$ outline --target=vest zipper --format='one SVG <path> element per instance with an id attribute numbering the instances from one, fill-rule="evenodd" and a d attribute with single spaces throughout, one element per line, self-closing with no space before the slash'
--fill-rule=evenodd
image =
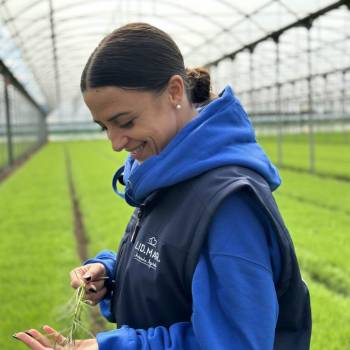
<path id="1" fill-rule="evenodd" d="M 138 221 L 137 222 L 133 231 L 131 238 L 131 242 L 134 243 L 137 237 L 139 230 L 141 226 L 141 221 L 143 214 L 143 208 L 141 205 L 137 214 Z"/>

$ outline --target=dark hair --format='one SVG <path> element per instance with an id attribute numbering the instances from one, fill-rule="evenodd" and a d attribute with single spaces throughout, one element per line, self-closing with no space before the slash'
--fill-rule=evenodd
<path id="1" fill-rule="evenodd" d="M 181 76 L 184 81 L 188 98 L 192 103 L 203 104 L 211 99 L 210 86 L 210 77 L 208 71 L 203 68 L 185 69 L 182 55 L 178 47 L 169 35 L 157 28 L 146 23 L 130 23 L 115 30 L 104 38 L 90 56 L 82 73 L 81 80 L 81 91 L 83 92 L 90 88 L 109 86 L 115 86 L 127 89 L 161 92 L 165 89 L 170 78 L 176 74 Z"/>

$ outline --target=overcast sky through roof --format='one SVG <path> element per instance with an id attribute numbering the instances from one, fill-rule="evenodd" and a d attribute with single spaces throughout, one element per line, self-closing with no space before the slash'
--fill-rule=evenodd
<path id="1" fill-rule="evenodd" d="M 0 57 L 14 73 L 36 100 L 50 108 L 57 107 L 57 88 L 62 102 L 60 117 L 64 114 L 75 112 L 78 105 L 80 75 L 87 58 L 103 37 L 112 30 L 126 23 L 138 21 L 147 22 L 162 29 L 171 35 L 177 43 L 184 56 L 186 66 L 191 67 L 203 65 L 237 49 L 309 14 L 334 2 L 323 0 L 274 0 L 270 1 L 262 0 L 236 1 L 226 0 L 188 1 L 151 0 L 0 0 Z M 332 40 L 338 26 L 344 27 L 344 35 L 347 35 L 345 14 L 343 9 L 335 16 L 323 19 L 322 27 L 313 36 L 313 44 L 317 45 L 318 40 Z M 290 55 L 290 47 L 300 46 L 300 51 L 305 50 L 305 40 L 300 40 L 300 29 L 286 35 L 281 58 L 287 60 Z M 273 44 L 270 40 L 253 58 L 261 62 L 261 70 L 267 78 L 275 73 L 270 64 L 264 68 L 264 60 L 274 54 Z M 232 68 L 221 65 L 222 77 Z M 239 58 L 243 67 L 248 61 L 244 54 Z M 287 68 L 283 72 L 287 77 L 289 73 Z M 84 109 L 81 115 L 87 115 Z M 299 73 L 292 69 L 294 75 Z"/>

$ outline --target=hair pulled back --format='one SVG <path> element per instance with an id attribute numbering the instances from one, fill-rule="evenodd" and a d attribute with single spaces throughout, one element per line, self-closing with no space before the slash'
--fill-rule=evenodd
<path id="1" fill-rule="evenodd" d="M 83 92 L 90 88 L 109 86 L 115 86 L 121 88 L 157 92 L 162 92 L 166 87 L 171 77 L 176 74 L 183 78 L 188 99 L 195 104 L 203 104 L 211 99 L 210 86 L 210 77 L 208 72 L 205 68 L 185 69 L 182 55 L 178 47 L 171 37 L 163 31 L 146 23 L 130 23 L 115 30 L 104 38 L 90 56 L 82 73 L 81 80 L 81 91 Z"/>

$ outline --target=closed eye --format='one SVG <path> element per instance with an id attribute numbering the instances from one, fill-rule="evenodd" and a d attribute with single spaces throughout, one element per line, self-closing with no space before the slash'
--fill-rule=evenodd
<path id="1" fill-rule="evenodd" d="M 132 128 L 134 125 L 133 119 L 128 122 L 119 126 L 122 128 L 127 128 L 125 129 Z"/>

